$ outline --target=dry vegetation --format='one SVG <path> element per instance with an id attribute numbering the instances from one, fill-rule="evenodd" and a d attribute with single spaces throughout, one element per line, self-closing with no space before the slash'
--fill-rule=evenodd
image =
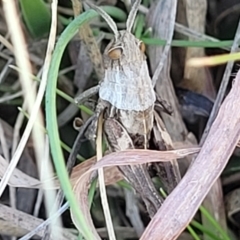
<path id="1" fill-rule="evenodd" d="M 146 44 L 146 52 L 148 65 L 157 96 L 165 103 L 158 116 L 163 126 L 159 134 L 164 141 L 159 148 L 144 149 L 135 149 L 109 153 L 99 139 L 97 152 L 94 142 L 86 139 L 92 127 L 91 122 L 98 98 L 98 83 L 104 76 L 102 54 L 113 35 L 107 23 L 79 0 L 54 0 L 50 1 L 34 0 L 6 1 L 0 1 L 0 190 L 0 240 L 17 239 L 114 239 L 168 240 L 213 239 L 240 239 L 240 170 L 238 145 L 240 130 L 240 74 L 237 62 L 227 61 L 221 65 L 195 67 L 187 63 L 193 58 L 197 58 L 198 64 L 203 65 L 210 59 L 200 60 L 205 57 L 238 52 L 240 40 L 240 4 L 235 0 L 230 1 L 216 0 L 143 0 L 133 27 L 133 34 Z M 125 180 L 119 168 L 123 165 L 149 164 L 173 162 L 175 158 L 183 178 L 173 191 L 162 184 L 155 168 L 149 166 L 149 171 L 156 188 L 165 200 L 153 218 L 150 218 L 142 197 Z M 109 6 L 103 8 L 115 21 L 119 30 L 125 29 L 125 23 L 133 1 L 103 1 L 91 1 L 100 6 Z M 107 203 L 102 204 L 105 188 L 96 184 L 96 172 L 106 184 Z M 111 217 L 106 220 L 106 211 L 110 211 Z M 75 99 L 81 99 L 80 105 L 76 104 Z M 85 89 L 89 94 L 86 98 Z M 150 145 L 154 140 L 150 139 Z"/>

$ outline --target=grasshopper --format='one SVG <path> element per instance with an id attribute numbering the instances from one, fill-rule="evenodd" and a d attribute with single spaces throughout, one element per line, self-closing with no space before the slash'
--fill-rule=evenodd
<path id="1" fill-rule="evenodd" d="M 97 11 L 106 21 L 114 34 L 114 37 L 105 50 L 103 55 L 103 59 L 105 71 L 104 77 L 99 86 L 99 100 L 96 109 L 96 119 L 103 110 L 104 112 L 104 132 L 109 148 L 113 151 L 119 151 L 136 148 L 143 149 L 149 148 L 149 141 L 154 134 L 154 142 L 158 149 L 164 150 L 168 149 L 171 144 L 166 142 L 164 136 L 167 135 L 163 124 L 159 116 L 155 110 L 156 95 L 154 89 L 149 73 L 144 51 L 145 47 L 142 41 L 138 40 L 131 32 L 133 25 L 141 0 L 136 0 L 133 4 L 126 23 L 126 30 L 118 31 L 117 26 L 110 16 L 105 13 L 102 9 L 88 2 L 87 3 L 90 7 Z M 129 182 L 141 196 L 145 204 L 150 217 L 153 217 L 156 212 L 163 202 L 163 199 L 156 190 L 148 173 L 147 166 L 143 165 L 134 165 L 132 166 L 119 166 L 119 168 Z M 179 179 L 178 166 L 172 167 L 171 163 L 167 164 L 157 164 L 157 169 L 166 185 L 171 185 L 170 190 L 176 185 Z M 96 129 L 96 120 L 92 125 L 92 129 Z"/>

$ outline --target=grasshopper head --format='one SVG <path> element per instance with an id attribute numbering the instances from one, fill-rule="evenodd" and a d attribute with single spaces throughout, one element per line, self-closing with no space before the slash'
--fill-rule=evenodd
<path id="1" fill-rule="evenodd" d="M 101 15 L 101 17 L 103 17 L 108 24 L 109 26 L 112 30 L 115 36 L 115 38 L 117 38 L 119 33 L 117 27 L 116 23 L 113 20 L 109 15 L 100 8 L 99 7 L 95 5 L 90 2 L 86 1 L 87 4 Z M 132 7 L 126 22 L 126 30 L 129 32 L 131 32 L 132 27 L 138 10 L 139 6 L 141 2 L 141 0 L 135 0 L 135 1 Z"/>
<path id="2" fill-rule="evenodd" d="M 112 30 L 115 36 L 106 48 L 104 52 L 104 65 L 107 66 L 112 62 L 119 59 L 120 66 L 122 61 L 125 63 L 141 61 L 145 59 L 144 50 L 145 52 L 145 45 L 140 40 L 136 39 L 134 35 L 131 32 L 134 22 L 141 0 L 136 0 L 133 5 L 126 22 L 126 30 L 118 31 L 116 24 L 110 16 L 100 8 L 96 6 L 89 2 L 86 3 L 92 8 L 98 12 L 105 20 L 109 26 Z"/>

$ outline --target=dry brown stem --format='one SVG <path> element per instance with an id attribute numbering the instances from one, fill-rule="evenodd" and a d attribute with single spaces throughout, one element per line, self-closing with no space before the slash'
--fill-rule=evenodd
<path id="1" fill-rule="evenodd" d="M 239 106 L 240 78 L 240 72 L 238 72 L 233 87 L 220 108 L 218 115 L 213 124 L 199 154 L 180 183 L 169 196 L 163 204 L 161 208 L 154 217 L 144 233 L 141 239 L 146 239 L 151 240 L 155 239 L 160 240 L 172 240 L 177 238 L 191 220 L 205 197 L 212 186 L 218 178 L 226 165 L 239 139 L 240 127 L 240 110 Z"/>

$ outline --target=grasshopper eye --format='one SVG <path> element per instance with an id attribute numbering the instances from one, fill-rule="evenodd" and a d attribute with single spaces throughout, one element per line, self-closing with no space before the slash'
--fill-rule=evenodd
<path id="1" fill-rule="evenodd" d="M 122 54 L 123 50 L 122 47 L 117 47 L 110 49 L 107 54 L 109 55 L 107 56 L 113 60 L 116 60 L 120 58 Z"/>
<path id="2" fill-rule="evenodd" d="M 146 45 L 142 42 L 141 41 L 139 47 L 141 51 L 142 52 L 144 53 L 146 49 Z"/>

